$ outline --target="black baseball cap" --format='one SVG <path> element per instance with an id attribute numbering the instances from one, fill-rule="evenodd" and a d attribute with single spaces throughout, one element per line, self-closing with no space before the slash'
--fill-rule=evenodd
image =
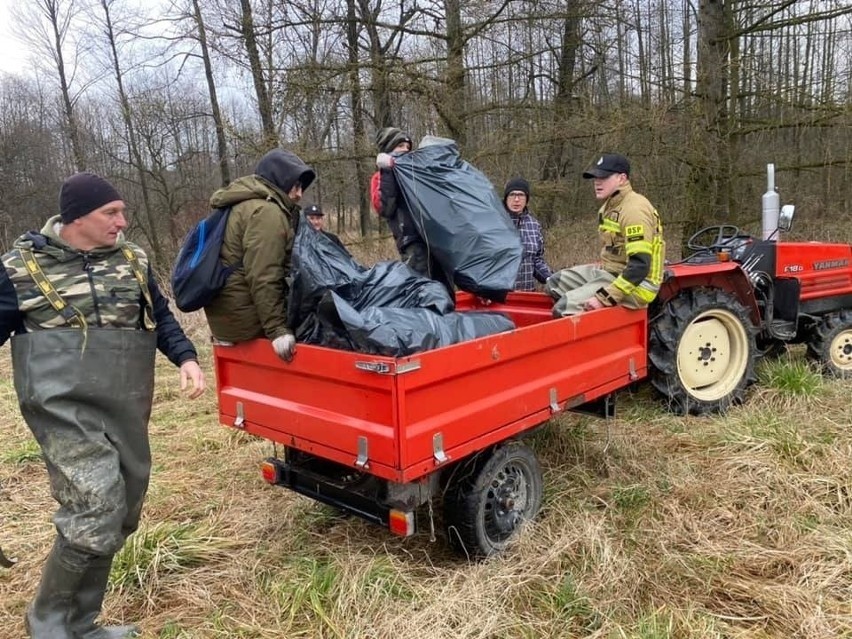
<path id="1" fill-rule="evenodd" d="M 583 178 L 587 179 L 596 178 L 605 178 L 614 174 L 625 173 L 629 178 L 630 170 L 630 164 L 626 157 L 618 154 L 602 154 L 593 166 L 586 170 L 583 174 Z"/>
<path id="2" fill-rule="evenodd" d="M 314 204 L 305 208 L 305 216 L 324 216 L 324 213 L 319 205 Z"/>

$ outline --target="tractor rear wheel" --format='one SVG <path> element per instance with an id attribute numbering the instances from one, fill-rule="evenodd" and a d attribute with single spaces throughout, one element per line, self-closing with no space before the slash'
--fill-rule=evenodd
<path id="1" fill-rule="evenodd" d="M 826 373 L 839 378 L 852 378 L 852 311 L 841 311 L 824 317 L 814 330 L 807 347 L 808 356 L 820 363 Z"/>
<path id="2" fill-rule="evenodd" d="M 471 558 L 483 558 L 502 551 L 515 541 L 519 529 L 527 521 L 535 517 L 541 505 L 543 486 L 541 467 L 534 452 L 526 445 L 517 441 L 509 441 L 461 463 L 449 481 L 444 498 L 444 517 L 448 539 L 453 549 Z"/>
<path id="3" fill-rule="evenodd" d="M 733 294 L 721 289 L 709 288 L 686 289 L 664 304 L 650 326 L 649 353 L 652 385 L 669 401 L 671 409 L 680 414 L 698 414 L 722 412 L 734 404 L 742 402 L 746 387 L 754 381 L 754 364 L 756 355 L 755 330 L 746 309 Z"/>

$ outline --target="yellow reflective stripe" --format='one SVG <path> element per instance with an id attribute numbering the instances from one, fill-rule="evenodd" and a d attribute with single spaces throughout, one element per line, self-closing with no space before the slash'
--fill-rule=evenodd
<path id="1" fill-rule="evenodd" d="M 146 305 L 142 310 L 143 320 L 146 330 L 154 330 L 156 325 L 153 319 L 153 303 L 147 281 L 137 257 L 134 251 L 125 244 L 121 248 L 123 255 L 130 265 L 134 275 L 140 286 Z"/>
<path id="2" fill-rule="evenodd" d="M 648 241 L 630 241 L 625 244 L 625 251 L 628 256 L 639 254 L 652 254 L 652 243 Z"/>
<path id="3" fill-rule="evenodd" d="M 641 287 L 636 287 L 632 294 L 637 298 L 644 302 L 649 303 L 653 301 L 657 295 L 657 291 L 652 291 L 640 286 Z"/>
<path id="4" fill-rule="evenodd" d="M 653 241 L 652 258 L 651 268 L 647 279 L 653 284 L 658 285 L 662 282 L 664 259 L 664 242 L 659 234 Z"/>
<path id="5" fill-rule="evenodd" d="M 626 295 L 631 295 L 644 302 L 649 303 L 655 299 L 658 293 L 659 288 L 645 280 L 638 286 L 634 285 L 620 275 L 613 283 L 615 287 Z"/>
<path id="6" fill-rule="evenodd" d="M 69 325 L 75 328 L 86 328 L 86 320 L 82 313 L 76 308 L 67 304 L 44 273 L 32 252 L 27 249 L 18 249 L 26 269 L 37 286 L 54 309 Z"/>
<path id="7" fill-rule="evenodd" d="M 613 284 L 615 287 L 626 295 L 632 294 L 637 287 L 620 275 L 614 280 Z"/>
<path id="8" fill-rule="evenodd" d="M 599 230 L 603 232 L 617 233 L 621 233 L 621 226 L 617 221 L 610 219 L 605 218 L 600 222 L 599 226 Z"/>

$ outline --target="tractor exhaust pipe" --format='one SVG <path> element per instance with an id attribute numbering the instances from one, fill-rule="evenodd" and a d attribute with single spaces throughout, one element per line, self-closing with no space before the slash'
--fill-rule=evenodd
<path id="1" fill-rule="evenodd" d="M 776 234 L 778 230 L 780 207 L 780 197 L 775 187 L 775 169 L 774 164 L 767 164 L 767 190 L 762 197 L 762 240 L 768 240 Z"/>

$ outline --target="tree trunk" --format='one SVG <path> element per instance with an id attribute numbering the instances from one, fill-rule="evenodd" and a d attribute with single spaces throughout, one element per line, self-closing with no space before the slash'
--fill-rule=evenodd
<path id="1" fill-rule="evenodd" d="M 164 266 L 163 260 L 165 259 L 156 222 L 151 205 L 146 171 L 137 141 L 132 115 L 132 108 L 123 84 L 123 74 L 119 60 L 115 36 L 110 9 L 111 0 L 101 0 L 101 6 L 104 12 L 105 22 L 105 34 L 107 38 L 118 90 L 122 117 L 127 131 L 131 165 L 135 167 L 139 181 L 143 203 L 143 210 L 147 225 L 146 234 L 153 252 L 152 261 L 158 268 Z"/>
<path id="2" fill-rule="evenodd" d="M 558 83 L 554 97 L 552 127 L 549 144 L 542 171 L 543 181 L 554 182 L 564 175 L 563 155 L 565 144 L 565 134 L 572 111 L 572 100 L 577 52 L 580 45 L 580 36 L 578 8 L 578 0 L 568 0 L 565 16 L 563 20 L 563 33 L 558 66 Z M 554 222 L 554 198 L 545 199 L 539 212 L 545 225 Z"/>
<path id="3" fill-rule="evenodd" d="M 250 0 L 240 0 L 241 12 L 241 33 L 248 58 L 252 77 L 253 85 L 255 89 L 262 129 L 262 151 L 268 151 L 278 146 L 278 138 L 273 118 L 273 112 L 270 95 L 266 85 L 256 38 L 251 4 Z"/>
<path id="4" fill-rule="evenodd" d="M 464 55 L 465 40 L 461 18 L 461 0 L 444 0 L 446 23 L 446 36 L 447 50 L 446 71 L 443 85 L 445 92 L 437 102 L 438 112 L 447 129 L 449 134 L 458 144 L 463 149 L 467 141 L 466 114 L 466 88 L 467 82 Z"/>
<path id="5" fill-rule="evenodd" d="M 84 171 L 87 167 L 87 160 L 80 137 L 80 132 L 74 107 L 74 101 L 70 94 L 70 89 L 66 73 L 63 49 L 62 45 L 68 30 L 70 16 L 61 17 L 62 7 L 62 0 L 41 0 L 38 5 L 39 9 L 49 20 L 51 27 L 53 40 L 52 46 L 59 78 L 62 104 L 72 150 L 74 164 L 77 171 Z M 71 11 L 72 2 L 69 6 L 69 11 Z"/>
<path id="6" fill-rule="evenodd" d="M 223 119 L 220 110 L 207 40 L 206 30 L 200 8 L 199 0 L 192 0 L 195 24 L 198 30 L 199 41 L 205 72 L 205 76 L 211 105 L 211 109 L 216 131 L 218 159 L 221 179 L 221 183 L 224 187 L 231 181 Z"/>
<path id="7" fill-rule="evenodd" d="M 370 234 L 370 207 L 368 193 L 368 174 L 362 155 L 362 150 L 367 144 L 363 117 L 362 94 L 359 71 L 358 26 L 356 15 L 355 0 L 347 0 L 347 44 L 350 80 L 351 86 L 350 90 L 352 110 L 353 146 L 353 156 L 355 160 L 355 166 L 359 206 L 359 225 L 362 238 Z M 345 209 L 341 206 L 338 210 L 342 213 Z"/>
<path id="8" fill-rule="evenodd" d="M 730 8 L 725 5 L 733 0 L 701 0 L 699 7 L 698 50 L 696 89 L 698 108 L 702 128 L 699 140 L 692 140 L 691 149 L 691 209 L 687 213 L 683 234 L 684 241 L 695 231 L 711 223 L 724 223 L 729 213 L 730 177 L 730 158 L 728 113 L 730 60 L 730 44 L 728 23 Z"/>

